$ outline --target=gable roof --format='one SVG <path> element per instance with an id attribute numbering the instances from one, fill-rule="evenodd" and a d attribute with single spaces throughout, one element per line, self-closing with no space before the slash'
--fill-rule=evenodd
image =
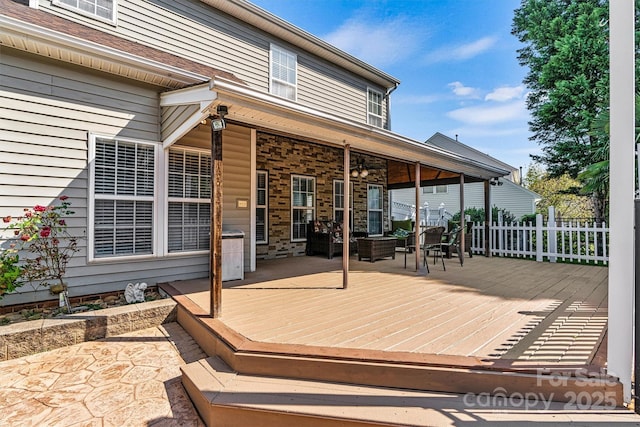
<path id="1" fill-rule="evenodd" d="M 519 169 L 506 163 L 505 163 L 474 148 L 464 144 L 457 140 L 451 138 L 437 131 L 436 133 L 424 142 L 461 155 L 467 158 L 475 160 L 482 163 L 500 168 L 509 170 L 516 173 Z"/>

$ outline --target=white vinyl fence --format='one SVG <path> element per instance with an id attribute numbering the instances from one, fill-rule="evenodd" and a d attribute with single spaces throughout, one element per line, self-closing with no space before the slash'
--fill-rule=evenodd
<path id="1" fill-rule="evenodd" d="M 569 221 L 556 221 L 551 208 L 549 214 L 550 221 L 544 222 L 542 215 L 537 214 L 535 224 L 517 222 L 505 224 L 500 221 L 490 225 L 490 246 L 492 255 L 511 257 L 517 257 L 534 259 L 539 262 L 546 261 L 554 262 L 558 261 L 607 265 L 609 249 L 609 230 L 604 222 L 600 225 L 593 223 Z M 485 250 L 484 245 L 485 223 L 473 223 L 471 247 L 474 253 L 484 254 Z"/>

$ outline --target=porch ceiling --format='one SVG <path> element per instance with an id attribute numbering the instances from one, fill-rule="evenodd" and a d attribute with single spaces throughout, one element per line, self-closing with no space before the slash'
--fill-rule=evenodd
<path id="1" fill-rule="evenodd" d="M 301 104 L 267 94 L 222 78 L 216 78 L 207 85 L 200 85 L 163 94 L 160 102 L 164 110 L 191 104 L 199 104 L 197 112 L 183 119 L 185 133 L 194 125 L 211 114 L 215 115 L 219 104 L 228 107 L 226 119 L 258 128 L 287 134 L 299 138 L 341 147 L 349 144 L 352 150 L 388 159 L 390 179 L 388 185 L 398 188 L 414 185 L 414 175 L 416 161 L 421 164 L 421 183 L 432 183 L 458 182 L 460 174 L 464 174 L 466 182 L 479 181 L 507 175 L 509 171 L 479 162 L 422 142 L 413 140 L 386 130 L 363 124 L 310 108 Z M 170 140 L 164 139 L 165 147 L 171 145 L 181 137 L 179 133 L 173 132 Z"/>

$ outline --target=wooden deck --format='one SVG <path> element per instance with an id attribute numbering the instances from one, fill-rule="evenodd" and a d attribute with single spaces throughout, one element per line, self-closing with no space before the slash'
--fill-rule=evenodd
<path id="1" fill-rule="evenodd" d="M 526 260 L 482 257 L 466 258 L 462 268 L 457 259 L 446 259 L 446 272 L 440 264 L 430 264 L 430 275 L 423 269 L 414 272 L 415 258 L 410 254 L 405 270 L 403 253 L 397 253 L 396 260 L 386 259 L 372 263 L 351 258 L 348 289 L 342 289 L 341 258 L 327 259 L 320 256 L 291 258 L 258 262 L 257 272 L 247 274 L 244 281 L 225 282 L 222 294 L 222 323 L 253 342 L 292 344 L 309 346 L 467 357 L 514 368 L 544 366 L 564 367 L 603 366 L 607 317 L 607 267 L 538 263 Z M 172 282 L 174 288 L 205 311 L 209 311 L 208 279 Z"/>

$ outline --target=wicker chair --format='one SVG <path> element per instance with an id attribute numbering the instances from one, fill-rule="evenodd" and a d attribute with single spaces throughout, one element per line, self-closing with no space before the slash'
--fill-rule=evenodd
<path id="1" fill-rule="evenodd" d="M 427 259 L 429 251 L 433 251 L 434 257 L 434 264 L 435 266 L 437 256 L 441 257 L 443 268 L 446 271 L 444 260 L 442 244 L 442 237 L 446 227 L 439 226 L 437 227 L 427 227 L 421 234 L 422 247 L 423 253 L 423 263 L 427 269 L 427 273 L 429 273 L 429 269 Z"/>

